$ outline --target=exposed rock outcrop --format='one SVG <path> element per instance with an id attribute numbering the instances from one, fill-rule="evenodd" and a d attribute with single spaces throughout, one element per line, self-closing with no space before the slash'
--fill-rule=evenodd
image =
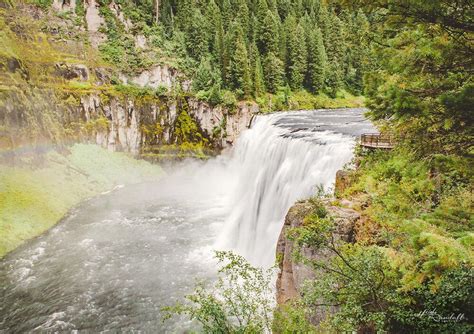
<path id="1" fill-rule="evenodd" d="M 109 7 L 114 15 L 116 16 L 119 21 L 123 24 L 126 31 L 128 31 L 133 28 L 133 24 L 131 20 L 125 17 L 124 13 L 121 10 L 121 8 L 119 4 L 118 4 L 114 1 L 112 1 L 109 5 Z"/>
<path id="2" fill-rule="evenodd" d="M 100 31 L 101 26 L 105 23 L 104 19 L 100 16 L 98 4 L 97 4 L 96 0 L 85 0 L 85 7 L 86 13 L 85 17 L 87 25 L 87 29 L 89 33 L 89 36 L 92 46 L 97 47 L 106 40 L 106 36 L 102 33 Z"/>
<path id="3" fill-rule="evenodd" d="M 131 71 L 122 71 L 114 65 L 97 67 L 96 55 L 86 41 L 88 37 L 93 47 L 97 47 L 107 40 L 105 19 L 100 10 L 106 3 L 111 12 L 135 40 L 137 48 L 148 48 L 146 35 L 138 34 L 132 22 L 123 12 L 120 1 L 101 2 L 97 0 L 51 0 L 52 13 L 30 5 L 18 7 L 28 15 L 49 22 L 45 34 L 49 37 L 43 40 L 54 51 L 51 61 L 44 62 L 18 56 L 7 59 L 0 65 L 2 81 L 5 87 L 13 88 L 0 91 L 1 99 L 9 102 L 0 104 L 0 120 L 5 125 L 0 134 L 0 145 L 8 149 L 32 142 L 60 144 L 76 140 L 94 142 L 113 151 L 125 151 L 155 159 L 174 154 L 174 149 L 183 156 L 189 152 L 202 158 L 234 143 L 241 131 L 247 127 L 254 113 L 259 112 L 256 104 L 241 103 L 231 110 L 222 106 L 214 106 L 190 96 L 191 81 L 182 73 L 171 66 L 159 62 L 137 72 Z M 28 70 L 30 66 L 45 66 L 40 74 Z M 182 126 L 188 132 L 179 134 L 177 126 Z M 31 39 L 36 40 L 35 32 L 31 31 Z M 178 115 L 183 115 L 182 120 L 177 123 Z M 54 15 L 58 13 L 69 12 L 68 15 Z M 43 48 L 34 44 L 36 50 Z M 198 133 L 194 137 L 189 131 Z M 178 94 L 167 94 L 171 92 L 181 92 Z M 43 39 L 43 35 L 39 35 L 38 40 Z M 69 57 L 62 57 L 63 53 Z"/>
<path id="4" fill-rule="evenodd" d="M 230 114 L 228 110 L 221 106 L 212 107 L 208 103 L 194 99 L 189 99 L 190 114 L 195 118 L 200 125 L 201 129 L 206 132 L 208 136 L 215 136 L 218 129 L 220 132 L 218 136 L 220 140 L 220 146 L 225 147 L 233 144 L 241 132 L 243 130 L 250 126 L 251 117 L 260 111 L 257 104 L 250 104 L 243 102 L 239 103 L 235 111 Z"/>
<path id="5" fill-rule="evenodd" d="M 59 63 L 55 65 L 56 69 L 57 75 L 61 76 L 65 79 L 67 80 L 71 80 L 88 81 L 89 79 L 89 70 L 87 66 L 80 64 L 73 64 Z"/>
<path id="6" fill-rule="evenodd" d="M 107 68 L 95 68 L 94 71 L 96 79 L 96 81 L 95 83 L 100 86 L 101 85 L 110 84 L 111 82 L 112 77 L 113 73 L 112 70 L 111 70 Z"/>
<path id="7" fill-rule="evenodd" d="M 294 261 L 292 256 L 294 248 L 293 242 L 287 238 L 287 231 L 291 228 L 297 228 L 302 226 L 304 222 L 304 218 L 310 214 L 314 209 L 314 205 L 308 201 L 303 201 L 295 204 L 289 211 L 287 215 L 278 241 L 277 250 L 277 259 L 279 259 L 280 269 L 277 280 L 277 301 L 279 305 L 301 297 L 302 289 L 305 282 L 309 279 L 318 279 L 319 273 L 306 265 Z M 340 241 L 349 242 L 353 242 L 356 224 L 360 218 L 360 214 L 354 210 L 331 205 L 329 201 L 323 202 L 329 215 L 333 218 L 335 226 L 333 237 L 336 243 Z M 327 261 L 333 256 L 329 250 L 323 248 L 315 250 L 315 249 L 305 247 L 300 250 L 302 255 L 310 260 Z M 322 308 L 315 311 L 311 321 L 313 324 L 317 324 L 324 320 L 328 314 L 335 310 L 332 308 Z"/>
<path id="8" fill-rule="evenodd" d="M 98 94 L 92 94 L 81 97 L 81 109 L 82 119 L 91 123 L 100 118 L 108 120 L 106 126 L 99 124 L 93 128 L 96 143 L 112 151 L 125 151 L 137 155 L 145 145 L 152 145 L 175 144 L 174 132 L 179 106 L 175 100 L 166 98 L 145 103 L 137 103 L 133 98 L 121 99 L 113 97 L 103 102 Z M 187 103 L 188 113 L 196 122 L 203 136 L 217 149 L 221 149 L 233 144 L 238 136 L 248 125 L 253 114 L 258 112 L 258 106 L 242 104 L 235 113 L 230 114 L 222 107 L 211 107 L 207 103 L 193 99 L 189 99 L 180 103 Z M 161 130 L 155 133 L 150 133 L 143 129 L 156 127 Z"/>
<path id="9" fill-rule="evenodd" d="M 100 116 L 105 116 L 108 121 L 108 126 L 99 126 L 95 128 L 95 139 L 96 143 L 112 151 L 126 151 L 135 154 L 139 153 L 141 141 L 141 134 L 139 126 L 139 110 L 134 104 L 132 100 L 123 102 L 115 98 L 111 99 L 107 104 L 103 103 L 98 95 L 92 94 L 93 95 L 81 97 L 81 103 L 86 121 L 87 123 Z"/>
<path id="10" fill-rule="evenodd" d="M 140 87 L 149 87 L 155 89 L 161 86 L 170 89 L 176 85 L 181 85 L 184 91 L 188 91 L 190 87 L 189 83 L 177 70 L 166 65 L 157 65 L 153 67 L 142 72 L 137 76 L 133 77 L 129 79 L 125 79 L 125 83 L 131 83 L 136 85 Z"/>

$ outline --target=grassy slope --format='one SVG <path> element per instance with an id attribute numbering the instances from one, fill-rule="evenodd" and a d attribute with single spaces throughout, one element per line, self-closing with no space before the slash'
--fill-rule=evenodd
<path id="1" fill-rule="evenodd" d="M 22 161 L 20 167 L 0 165 L 0 257 L 17 247 L 23 242 L 42 233 L 55 224 L 66 214 L 69 209 L 85 199 L 99 194 L 120 184 L 129 184 L 158 179 L 162 174 L 162 168 L 143 161 L 136 160 L 123 153 L 113 153 L 93 145 L 76 144 L 70 150 L 70 154 L 62 155 L 55 151 L 51 151 L 45 155 L 44 160 L 40 167 L 35 167 L 32 162 Z"/>

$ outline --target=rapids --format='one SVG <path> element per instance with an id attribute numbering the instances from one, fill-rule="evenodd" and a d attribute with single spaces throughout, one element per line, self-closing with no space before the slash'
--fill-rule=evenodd
<path id="1" fill-rule="evenodd" d="M 319 187 L 331 189 L 336 171 L 351 160 L 355 137 L 364 132 L 373 131 L 372 125 L 364 118 L 362 109 L 342 109 L 279 113 L 256 117 L 250 130 L 244 131 L 234 147 L 217 158 L 204 162 L 189 161 L 171 170 L 163 180 L 154 184 L 142 184 L 120 188 L 92 199 L 75 208 L 59 224 L 43 235 L 27 243 L 0 261 L 0 333 L 47 332 L 63 331 L 182 332 L 191 325 L 180 320 L 162 324 L 160 310 L 164 306 L 173 304 L 192 290 L 196 279 L 213 279 L 216 268 L 213 256 L 213 249 L 231 249 L 243 255 L 255 265 L 269 266 L 273 264 L 276 244 L 286 212 L 295 201 L 313 195 Z"/>

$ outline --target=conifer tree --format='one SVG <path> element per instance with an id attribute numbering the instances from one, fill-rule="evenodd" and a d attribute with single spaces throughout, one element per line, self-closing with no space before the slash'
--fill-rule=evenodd
<path id="1" fill-rule="evenodd" d="M 263 71 L 262 62 L 260 58 L 260 54 L 257 49 L 256 51 L 255 58 L 253 65 L 253 93 L 255 97 L 262 96 L 265 92 L 265 84 L 263 76 Z"/>
<path id="2" fill-rule="evenodd" d="M 319 9 L 317 20 L 317 24 L 321 31 L 325 48 L 327 49 L 328 48 L 329 38 L 329 28 L 330 24 L 329 19 L 329 14 L 328 9 L 326 5 L 321 5 Z"/>
<path id="3" fill-rule="evenodd" d="M 198 68 L 194 76 L 192 83 L 192 88 L 194 92 L 203 91 L 208 91 L 215 86 L 220 86 L 220 75 L 212 65 L 210 59 L 207 57 L 202 57 Z"/>
<path id="4" fill-rule="evenodd" d="M 289 83 L 290 87 L 294 90 L 301 89 L 305 77 L 307 65 L 307 51 L 306 47 L 305 34 L 302 26 L 298 24 L 298 25 L 291 27 L 288 36 L 288 43 L 287 41 L 288 49 L 288 75 Z"/>
<path id="5" fill-rule="evenodd" d="M 223 25 L 225 30 L 228 29 L 229 26 L 231 22 L 231 18 L 233 17 L 233 13 L 232 6 L 230 0 L 223 0 L 222 5 L 222 9 L 221 14 L 222 12 Z"/>
<path id="6" fill-rule="evenodd" d="M 284 66 L 283 62 L 273 52 L 269 52 L 265 58 L 264 66 L 264 70 L 265 84 L 267 88 L 270 92 L 275 93 L 279 87 L 283 84 Z"/>
<path id="7" fill-rule="evenodd" d="M 280 53 L 284 56 L 280 58 L 283 59 L 285 63 L 285 73 L 289 75 L 289 70 L 291 63 L 291 57 L 289 53 L 290 45 L 295 45 L 293 40 L 295 36 L 296 24 L 297 24 L 295 16 L 293 14 L 289 14 L 284 22 L 282 29 L 281 29 L 284 33 L 284 38 L 280 40 L 284 40 L 285 44 L 281 45 L 281 49 L 284 49 L 284 52 Z"/>
<path id="8" fill-rule="evenodd" d="M 244 37 L 242 29 L 238 24 L 235 30 L 235 34 L 233 46 L 233 51 L 231 55 L 230 63 L 230 67 L 231 83 L 233 88 L 237 90 L 242 90 L 242 97 L 250 97 L 252 92 L 252 86 L 250 69 L 249 64 L 249 59 Z"/>
<path id="9" fill-rule="evenodd" d="M 249 33 L 250 16 L 248 7 L 246 1 L 247 0 L 237 0 L 236 7 L 236 13 L 237 19 L 239 22 L 243 31 L 245 39 L 247 40 Z"/>
<path id="10" fill-rule="evenodd" d="M 218 62 L 220 70 L 222 82 L 226 82 L 227 71 L 228 61 L 228 54 L 226 49 L 225 40 L 225 36 L 223 26 L 224 25 L 220 24 L 217 31 L 215 32 L 214 39 L 215 50 L 213 54 L 214 58 Z"/>
<path id="11" fill-rule="evenodd" d="M 248 35 L 250 44 L 251 43 L 256 43 L 259 33 L 259 27 L 258 20 L 256 15 L 252 14 L 251 17 L 250 22 L 249 33 Z"/>
<path id="12" fill-rule="evenodd" d="M 193 7 L 191 1 L 192 0 L 178 0 L 177 3 L 177 15 L 176 19 L 177 27 L 183 32 L 187 30 L 193 18 Z"/>
<path id="13" fill-rule="evenodd" d="M 326 84 L 330 95 L 334 98 L 337 91 L 343 86 L 343 74 L 344 46 L 342 22 L 332 11 L 330 14 L 330 26 L 328 32 L 328 40 L 326 50 L 328 61 L 328 72 L 326 78 Z"/>
<path id="14" fill-rule="evenodd" d="M 327 58 L 322 37 L 322 33 L 318 27 L 309 33 L 308 48 L 308 84 L 312 92 L 317 93 L 321 92 L 324 86 L 326 71 Z"/>
<path id="15" fill-rule="evenodd" d="M 169 0 L 162 0 L 160 14 L 160 23 L 163 25 L 164 29 L 168 34 L 168 35 L 172 35 L 173 29 L 173 15 L 171 3 Z"/>
<path id="16" fill-rule="evenodd" d="M 268 8 L 272 13 L 278 15 L 277 4 L 276 5 L 276 0 L 267 0 Z"/>
<path id="17" fill-rule="evenodd" d="M 256 10 L 256 16 L 258 21 L 259 27 L 262 27 L 264 25 L 264 21 L 267 15 L 268 7 L 267 1 L 265 0 L 256 0 L 257 2 L 255 10 Z"/>
<path id="18" fill-rule="evenodd" d="M 216 46 L 217 41 L 215 37 L 216 33 L 220 30 L 222 24 L 222 20 L 219 7 L 217 5 L 214 0 L 210 0 L 206 7 L 205 12 L 206 34 L 209 39 L 208 44 L 209 42 L 209 48 L 212 54 L 216 55 L 217 44 Z"/>
<path id="19" fill-rule="evenodd" d="M 280 18 L 284 21 L 289 14 L 292 7 L 291 0 L 278 0 L 277 3 L 277 8 Z"/>
<path id="20" fill-rule="evenodd" d="M 278 35 L 279 26 L 277 20 L 271 11 L 268 9 L 262 26 L 260 30 L 259 40 L 260 44 L 260 49 L 262 54 L 267 54 L 271 52 L 277 55 L 278 49 L 278 45 L 279 33 Z"/>
<path id="21" fill-rule="evenodd" d="M 363 87 L 363 74 L 367 69 L 367 60 L 369 56 L 368 52 L 369 48 L 367 44 L 366 34 L 367 34 L 369 24 L 365 14 L 360 11 L 355 13 L 347 14 L 344 24 L 345 29 L 344 38 L 344 43 L 346 51 L 344 61 L 344 80 L 350 91 L 356 94 L 361 94 Z"/>
<path id="22" fill-rule="evenodd" d="M 201 57 L 208 52 L 208 43 L 209 39 L 207 35 L 206 24 L 204 17 L 201 13 L 199 9 L 193 9 L 192 17 L 186 30 L 185 29 L 186 45 L 189 54 L 196 60 L 200 60 Z"/>

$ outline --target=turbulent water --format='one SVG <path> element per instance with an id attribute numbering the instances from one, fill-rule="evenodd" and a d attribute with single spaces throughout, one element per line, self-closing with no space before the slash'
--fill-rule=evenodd
<path id="1" fill-rule="evenodd" d="M 256 117 L 252 128 L 243 133 L 233 149 L 219 157 L 205 163 L 190 162 L 178 168 L 158 183 L 128 186 L 97 197 L 76 208 L 58 225 L 42 236 L 28 243 L 2 260 L 0 266 L 0 333 L 19 333 L 31 331 L 69 331 L 182 332 L 191 325 L 179 319 L 162 324 L 160 308 L 174 303 L 192 290 L 196 279 L 213 279 L 216 270 L 212 255 L 213 249 L 231 249 L 245 256 L 255 265 L 268 266 L 273 264 L 276 243 L 287 210 L 296 200 L 312 196 L 320 185 L 328 189 L 333 185 L 335 172 L 351 159 L 354 138 L 364 132 L 371 131 L 373 127 L 363 118 L 361 109 L 303 111 Z"/>

